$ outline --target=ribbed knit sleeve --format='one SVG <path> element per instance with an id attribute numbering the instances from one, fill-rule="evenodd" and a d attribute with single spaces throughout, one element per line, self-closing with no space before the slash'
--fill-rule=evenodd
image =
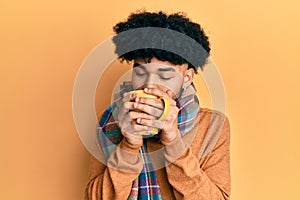
<path id="1" fill-rule="evenodd" d="M 199 159 L 192 151 L 192 147 L 186 147 L 186 150 L 182 153 L 178 159 L 169 161 L 172 163 L 166 166 L 167 179 L 172 186 L 176 199 L 199 200 L 230 200 L 230 126 L 227 117 L 222 117 L 215 117 L 210 119 L 214 120 L 218 120 L 218 122 L 211 121 L 213 125 L 212 126 L 217 126 L 222 128 L 219 134 L 212 132 L 213 136 L 211 140 L 207 142 L 202 141 L 202 145 L 207 145 L 206 154 L 203 158 Z M 181 138 L 177 138 L 174 142 L 166 146 L 166 158 L 169 159 L 178 157 L 178 155 L 172 155 L 174 152 L 178 152 L 178 147 L 182 148 L 185 144 Z M 209 146 L 213 140 L 216 140 L 213 146 Z M 216 127 L 212 130 L 217 130 Z"/>
<path id="2" fill-rule="evenodd" d="M 114 199 L 127 200 L 131 190 L 133 181 L 139 175 L 143 165 L 141 157 L 139 153 L 139 147 L 134 147 L 127 143 L 125 139 L 123 139 L 114 152 L 110 156 L 107 162 L 107 166 L 96 159 L 92 155 L 90 163 L 90 169 L 89 180 L 86 186 L 85 195 L 85 200 L 109 200 Z"/>

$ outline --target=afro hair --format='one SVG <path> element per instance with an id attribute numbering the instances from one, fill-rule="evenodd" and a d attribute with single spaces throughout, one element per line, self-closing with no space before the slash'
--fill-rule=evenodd
<path id="1" fill-rule="evenodd" d="M 122 61 L 131 61 L 138 58 L 144 59 L 148 64 L 151 60 L 154 57 L 162 61 L 168 61 L 175 65 L 179 65 L 188 63 L 188 68 L 193 68 L 197 74 L 199 68 L 202 70 L 209 55 L 210 49 L 209 39 L 199 24 L 193 22 L 182 13 L 167 14 L 161 11 L 157 13 L 153 13 L 145 11 L 139 11 L 130 15 L 126 21 L 117 23 L 113 28 L 114 31 L 117 35 L 112 38 L 116 46 L 116 53 Z M 146 47 L 140 48 L 135 48 L 137 42 L 144 44 L 148 42 L 147 41 L 152 43 L 154 46 L 158 44 L 163 47 L 167 46 L 172 49 L 180 50 L 180 56 L 174 51 L 169 51 L 163 48 Z M 157 31 L 154 33 L 146 29 L 151 27 L 167 29 L 177 34 L 171 34 L 163 35 Z M 142 28 L 143 32 L 142 35 L 123 34 L 120 38 L 121 33 L 132 30 L 137 30 Z M 190 39 L 188 43 L 186 39 L 179 39 L 178 34 L 182 35 L 186 38 Z M 201 51 L 196 50 L 195 43 L 201 46 Z M 192 62 L 188 62 L 194 58 L 198 58 Z M 127 51 L 126 49 L 132 49 Z"/>

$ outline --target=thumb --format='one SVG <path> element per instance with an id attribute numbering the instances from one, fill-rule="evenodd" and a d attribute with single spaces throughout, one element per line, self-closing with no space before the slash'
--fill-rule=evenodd
<path id="1" fill-rule="evenodd" d="M 171 98 L 173 98 L 173 94 L 171 90 L 168 89 L 166 92 L 167 95 Z"/>

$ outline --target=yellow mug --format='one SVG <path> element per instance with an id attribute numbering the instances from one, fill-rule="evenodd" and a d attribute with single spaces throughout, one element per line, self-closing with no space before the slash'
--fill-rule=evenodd
<path id="1" fill-rule="evenodd" d="M 159 118 L 158 120 L 164 120 L 166 118 L 170 111 L 170 103 L 168 99 L 164 97 L 162 97 L 158 99 L 161 99 L 164 103 L 164 110 L 162 114 Z M 128 92 L 128 94 L 136 94 L 140 97 L 147 98 L 158 98 L 158 97 L 153 95 L 144 93 L 144 91 L 142 90 L 136 90 Z M 142 135 L 154 135 L 158 133 L 158 128 L 154 128 L 148 131 L 142 131 L 134 132 L 135 134 Z"/>

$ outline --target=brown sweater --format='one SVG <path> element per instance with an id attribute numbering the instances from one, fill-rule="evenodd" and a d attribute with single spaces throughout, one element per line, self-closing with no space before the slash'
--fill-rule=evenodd
<path id="1" fill-rule="evenodd" d="M 195 127 L 183 137 L 179 136 L 171 143 L 165 145 L 160 143 L 148 142 L 147 147 L 149 152 L 164 152 L 162 153 L 150 155 L 154 166 L 161 193 L 164 200 L 180 199 L 195 200 L 230 200 L 230 127 L 229 122 L 226 116 L 220 112 L 205 108 L 200 108 Z M 132 185 L 132 181 L 138 176 L 142 168 L 143 164 L 138 147 L 134 147 L 129 145 L 124 138 L 112 154 L 105 165 L 100 162 L 91 155 L 89 180 L 86 187 L 86 199 L 91 200 L 96 200 L 103 199 L 107 200 L 118 199 L 127 199 L 130 193 Z M 169 164 L 162 168 L 162 162 Z M 163 147 L 164 151 L 156 151 Z M 164 159 L 159 158 L 155 160 L 155 157 L 163 157 Z"/>

